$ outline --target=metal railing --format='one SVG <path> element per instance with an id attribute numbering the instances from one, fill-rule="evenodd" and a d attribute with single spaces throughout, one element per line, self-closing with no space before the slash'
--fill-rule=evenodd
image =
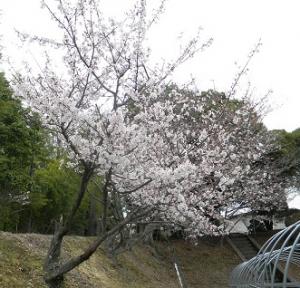
<path id="1" fill-rule="evenodd" d="M 269 239 L 262 247 L 255 257 L 238 265 L 233 271 L 230 278 L 230 287 L 239 288 L 257 287 L 258 288 L 277 287 L 284 288 L 291 287 L 296 288 L 300 288 L 300 280 L 293 279 L 289 274 L 292 269 L 297 271 L 300 277 L 300 220 L 294 224 L 279 232 Z"/>

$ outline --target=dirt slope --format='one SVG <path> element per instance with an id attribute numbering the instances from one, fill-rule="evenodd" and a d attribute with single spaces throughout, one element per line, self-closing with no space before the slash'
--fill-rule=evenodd
<path id="1" fill-rule="evenodd" d="M 230 271 L 239 261 L 237 257 L 228 246 L 221 247 L 219 243 L 206 240 L 201 241 L 197 246 L 178 240 L 170 243 L 162 242 L 157 243 L 157 254 L 152 248 L 145 246 L 136 247 L 133 251 L 125 253 L 118 257 L 116 262 L 109 259 L 101 249 L 85 263 L 67 275 L 66 280 L 66 288 L 72 287 L 111 288 L 179 288 L 174 268 L 171 261 L 171 251 L 170 246 L 174 247 L 188 284 L 190 288 L 202 287 L 215 288 L 226 288 Z M 42 261 L 49 244 L 49 236 L 33 234 L 15 234 L 0 232 L 0 288 L 35 287 L 45 287 L 42 278 Z M 91 239 L 75 236 L 66 238 L 64 256 L 71 254 L 75 255 L 80 252 L 81 248 L 86 246 Z"/>

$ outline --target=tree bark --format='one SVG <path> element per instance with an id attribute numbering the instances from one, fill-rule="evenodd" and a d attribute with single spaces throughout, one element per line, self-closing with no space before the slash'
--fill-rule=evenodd
<path id="1" fill-rule="evenodd" d="M 62 286 L 64 273 L 65 274 L 70 271 L 85 261 L 88 260 L 101 244 L 109 237 L 120 231 L 124 226 L 133 221 L 148 214 L 150 210 L 147 209 L 140 213 L 141 214 L 133 213 L 129 215 L 111 229 L 100 236 L 85 249 L 83 253 L 77 256 L 73 257 L 69 260 L 63 263 L 56 262 L 56 266 L 52 266 L 53 269 L 47 270 L 44 278 L 49 288 L 61 288 Z"/>
<path id="2" fill-rule="evenodd" d="M 86 233 L 83 233 L 87 236 L 94 236 L 96 235 L 97 221 L 96 201 L 95 201 L 90 194 L 89 199 L 88 218 L 87 216 L 88 220 L 87 226 Z"/>
<path id="3" fill-rule="evenodd" d="M 87 187 L 93 171 L 92 169 L 86 167 L 82 175 L 80 188 L 78 192 L 77 197 L 71 210 L 65 221 L 64 222 L 62 218 L 55 231 L 53 237 L 51 241 L 49 249 L 45 260 L 43 269 L 45 274 L 44 279 L 49 288 L 58 288 L 62 287 L 63 281 L 63 274 L 61 274 L 56 277 L 47 277 L 47 275 L 55 273 L 59 270 L 61 265 L 60 261 L 62 242 L 64 237 L 69 231 L 74 217 L 77 211 L 81 204 L 83 198 L 87 189 Z"/>

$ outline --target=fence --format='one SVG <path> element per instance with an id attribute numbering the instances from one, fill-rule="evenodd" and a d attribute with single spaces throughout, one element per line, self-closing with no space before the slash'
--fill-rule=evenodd
<path id="1" fill-rule="evenodd" d="M 279 232 L 269 239 L 262 247 L 255 257 L 237 266 L 233 271 L 230 278 L 230 287 L 235 288 L 246 288 L 255 287 L 259 288 L 276 287 L 285 288 L 289 287 L 298 288 L 300 287 L 300 278 L 294 279 L 290 275 L 292 271 L 300 276 L 300 220 L 294 224 Z"/>

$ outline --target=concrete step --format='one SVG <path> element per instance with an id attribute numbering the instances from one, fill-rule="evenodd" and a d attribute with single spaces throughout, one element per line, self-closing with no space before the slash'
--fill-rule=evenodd
<path id="1" fill-rule="evenodd" d="M 248 260 L 256 256 L 259 250 L 259 248 L 256 243 L 252 242 L 253 240 L 246 235 L 238 234 L 233 234 L 228 237 L 230 245 L 234 247 L 233 248 L 237 253 L 243 261 Z M 276 282 L 281 282 L 282 280 L 283 275 L 281 271 L 277 269 L 276 272 L 275 276 Z M 290 282 L 290 280 L 287 281 Z"/>

